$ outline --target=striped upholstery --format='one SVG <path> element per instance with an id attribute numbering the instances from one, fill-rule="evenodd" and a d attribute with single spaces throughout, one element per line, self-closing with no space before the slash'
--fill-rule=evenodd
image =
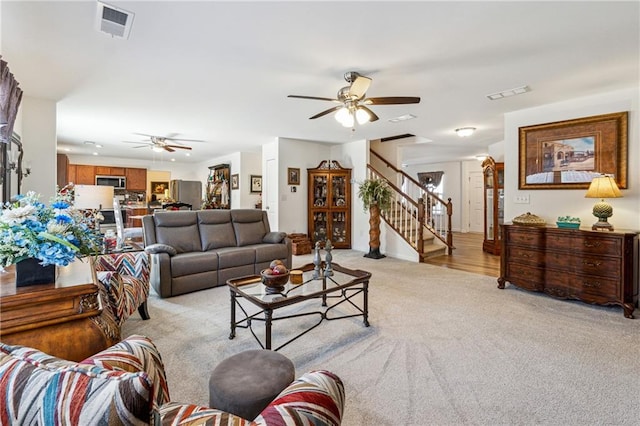
<path id="1" fill-rule="evenodd" d="M 97 272 L 98 279 L 105 288 L 106 298 L 118 325 L 122 324 L 142 303 L 146 301 L 149 293 L 149 258 L 147 253 L 142 251 L 138 252 L 118 253 L 101 255 L 94 259 L 94 267 Z"/>
<path id="2" fill-rule="evenodd" d="M 146 372 L 130 372 L 109 370 L 95 366 L 78 364 L 58 359 L 31 348 L 7 345 L 0 343 L 0 425 L 53 425 L 150 424 L 153 418 L 158 416 L 150 398 L 154 386 Z"/>
<path id="3" fill-rule="evenodd" d="M 338 426 L 341 422 L 345 399 L 344 386 L 341 380 L 331 372 L 320 370 L 307 373 L 292 383 L 255 419 L 244 419 L 226 412 L 201 406 L 171 402 L 161 357 L 156 347 L 147 337 L 135 335 L 77 364 L 55 358 L 34 349 L 0 344 L 0 425 L 52 424 L 85 425 L 153 424 L 191 426 L 202 425 L 237 426 Z"/>
<path id="4" fill-rule="evenodd" d="M 86 364 L 98 366 L 108 370 L 113 370 L 133 373 L 143 371 L 147 374 L 154 385 L 152 401 L 155 409 L 170 401 L 169 392 L 164 367 L 161 356 L 153 342 L 147 337 L 139 335 L 132 335 L 115 345 L 91 357 L 81 361 L 81 364 Z"/>

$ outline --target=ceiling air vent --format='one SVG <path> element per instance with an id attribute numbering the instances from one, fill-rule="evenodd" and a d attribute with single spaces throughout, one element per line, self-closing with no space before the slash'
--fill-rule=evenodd
<path id="1" fill-rule="evenodd" d="M 387 142 L 391 141 L 405 138 L 414 137 L 415 135 L 407 133 L 408 134 L 402 134 L 393 136 L 385 137 L 380 139 L 381 142 Z"/>
<path id="2" fill-rule="evenodd" d="M 97 2 L 97 27 L 100 31 L 115 37 L 126 39 L 128 39 L 133 21 L 134 14 L 125 10 L 101 2 Z"/>

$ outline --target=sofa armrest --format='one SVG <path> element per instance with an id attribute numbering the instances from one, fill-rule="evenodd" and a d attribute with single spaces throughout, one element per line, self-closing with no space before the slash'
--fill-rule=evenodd
<path id="1" fill-rule="evenodd" d="M 287 235 L 286 233 L 282 232 L 271 231 L 266 234 L 263 238 L 263 243 L 267 243 L 274 244 L 283 243 Z"/>
<path id="2" fill-rule="evenodd" d="M 177 250 L 173 247 L 172 246 L 167 244 L 156 243 L 145 247 L 144 251 L 149 254 L 166 253 L 170 256 L 174 256 L 177 254 Z"/>
<path id="3" fill-rule="evenodd" d="M 344 386 L 340 378 L 327 370 L 316 370 L 305 374 L 296 380 L 280 393 L 276 399 L 266 407 L 253 422 L 258 425 L 267 425 L 271 426 L 278 425 L 299 424 L 300 419 L 307 419 L 306 424 L 333 426 L 337 426 L 341 424 L 345 397 Z"/>
<path id="4" fill-rule="evenodd" d="M 147 337 L 139 335 L 132 335 L 123 340 L 119 343 L 80 362 L 79 364 L 86 364 L 98 366 L 107 370 L 128 372 L 133 373 L 145 371 L 153 384 L 153 405 L 157 409 L 170 400 L 165 371 L 163 362 L 157 348 L 153 342 Z"/>
<path id="5" fill-rule="evenodd" d="M 219 425 L 248 426 L 254 424 L 249 421 L 230 413 L 208 407 L 189 404 L 184 404 L 175 402 L 171 402 L 162 406 L 160 410 L 161 425 L 166 426 L 190 426 L 213 425 Z"/>

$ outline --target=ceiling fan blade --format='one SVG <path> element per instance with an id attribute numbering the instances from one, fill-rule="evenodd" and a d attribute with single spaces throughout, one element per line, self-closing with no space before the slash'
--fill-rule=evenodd
<path id="1" fill-rule="evenodd" d="M 350 87 L 350 94 L 357 97 L 357 99 L 361 99 L 365 94 L 369 87 L 371 83 L 371 78 L 366 77 L 358 75 L 358 77 L 352 83 Z"/>
<path id="2" fill-rule="evenodd" d="M 405 104 L 412 104 L 420 102 L 420 97 L 371 97 L 373 98 L 368 98 L 361 102 L 367 105 L 382 105 Z"/>
<path id="3" fill-rule="evenodd" d="M 370 109 L 363 105 L 359 105 L 358 108 L 360 108 L 366 110 L 370 117 L 370 118 L 369 122 L 373 122 L 379 120 L 379 117 Z"/>
<path id="4" fill-rule="evenodd" d="M 166 146 L 162 146 L 163 149 L 169 152 L 173 152 L 175 151 L 174 149 L 170 147 L 165 145 Z"/>
<path id="5" fill-rule="evenodd" d="M 169 137 L 164 137 L 163 140 L 175 141 L 180 142 L 178 141 L 193 142 L 206 142 L 203 140 L 188 139 Z"/>
<path id="6" fill-rule="evenodd" d="M 293 98 L 306 99 L 315 100 L 319 100 L 337 102 L 341 102 L 337 99 L 321 97 L 308 96 L 298 95 L 289 95 L 286 97 Z"/>
<path id="7" fill-rule="evenodd" d="M 321 112 L 309 118 L 310 119 L 315 119 L 326 115 L 338 110 L 338 109 L 342 108 L 341 104 L 340 106 L 336 106 L 327 110 Z"/>
<path id="8" fill-rule="evenodd" d="M 122 141 L 123 143 L 136 144 L 143 144 L 152 145 L 152 143 L 143 141 Z"/>
<path id="9" fill-rule="evenodd" d="M 165 145 L 165 147 L 175 148 L 180 149 L 192 150 L 192 148 L 187 146 L 173 145 Z"/>
<path id="10" fill-rule="evenodd" d="M 131 147 L 135 149 L 140 148 L 145 148 L 149 146 L 150 145 L 144 144 L 146 145 L 141 145 L 133 147 Z"/>

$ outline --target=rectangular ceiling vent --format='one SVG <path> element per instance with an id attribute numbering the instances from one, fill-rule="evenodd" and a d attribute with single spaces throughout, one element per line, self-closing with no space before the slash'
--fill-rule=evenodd
<path id="1" fill-rule="evenodd" d="M 387 142 L 391 141 L 406 138 L 413 137 L 416 135 L 407 133 L 408 134 L 404 134 L 386 137 L 380 139 L 381 142 Z"/>
<path id="2" fill-rule="evenodd" d="M 128 39 L 133 21 L 134 14 L 130 12 L 101 2 L 97 2 L 97 26 L 98 30 L 114 37 Z"/>

